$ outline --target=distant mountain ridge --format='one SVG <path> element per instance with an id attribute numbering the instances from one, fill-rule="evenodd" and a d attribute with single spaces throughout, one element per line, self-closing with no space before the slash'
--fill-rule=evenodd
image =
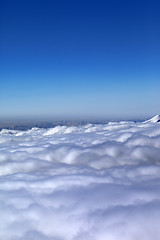
<path id="1" fill-rule="evenodd" d="M 145 123 L 155 123 L 160 122 L 160 114 L 157 115 L 150 119 L 144 122 Z"/>

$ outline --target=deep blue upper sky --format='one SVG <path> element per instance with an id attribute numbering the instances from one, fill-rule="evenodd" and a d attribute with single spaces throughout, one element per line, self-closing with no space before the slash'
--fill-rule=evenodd
<path id="1" fill-rule="evenodd" d="M 104 118 L 108 119 L 129 118 L 144 118 L 160 112 L 160 6 L 160 1 L 124 0 L 103 1 L 99 0 L 95 1 L 79 0 L 68 1 L 54 0 L 16 0 L 12 1 L 2 0 L 0 8 L 0 80 L 0 113 L 2 118 L 39 117 L 66 119 L 71 118 Z"/>

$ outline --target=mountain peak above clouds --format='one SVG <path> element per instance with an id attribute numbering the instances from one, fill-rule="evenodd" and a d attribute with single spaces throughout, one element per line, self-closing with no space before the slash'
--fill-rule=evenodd
<path id="1" fill-rule="evenodd" d="M 155 123 L 160 122 L 160 114 L 157 115 L 150 119 L 144 122 L 147 123 Z"/>

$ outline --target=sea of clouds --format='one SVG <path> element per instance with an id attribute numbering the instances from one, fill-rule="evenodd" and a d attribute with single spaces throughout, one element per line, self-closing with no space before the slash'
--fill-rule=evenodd
<path id="1" fill-rule="evenodd" d="M 33 128 L 27 131 L 5 130 L 0 131 L 0 239 L 7 240 L 143 240 L 160 240 L 160 123 L 113 122 L 104 125 L 98 124 L 90 124 L 83 126 L 76 127 L 58 126 L 54 128 L 47 129 Z"/>

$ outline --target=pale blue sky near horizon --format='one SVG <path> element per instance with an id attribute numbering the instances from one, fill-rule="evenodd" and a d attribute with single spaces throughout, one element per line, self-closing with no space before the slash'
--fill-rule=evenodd
<path id="1" fill-rule="evenodd" d="M 143 119 L 160 113 L 160 31 L 159 27 L 160 19 L 159 13 L 160 7 L 159 1 L 120 1 L 116 0 L 112 1 L 57 1 L 38 1 L 34 0 L 24 1 L 17 0 L 13 2 L 9 0 L 1 3 L 0 32 L 1 32 L 0 47 L 0 119 L 32 118 L 65 119 L 86 119 L 134 119 L 139 118 Z"/>

